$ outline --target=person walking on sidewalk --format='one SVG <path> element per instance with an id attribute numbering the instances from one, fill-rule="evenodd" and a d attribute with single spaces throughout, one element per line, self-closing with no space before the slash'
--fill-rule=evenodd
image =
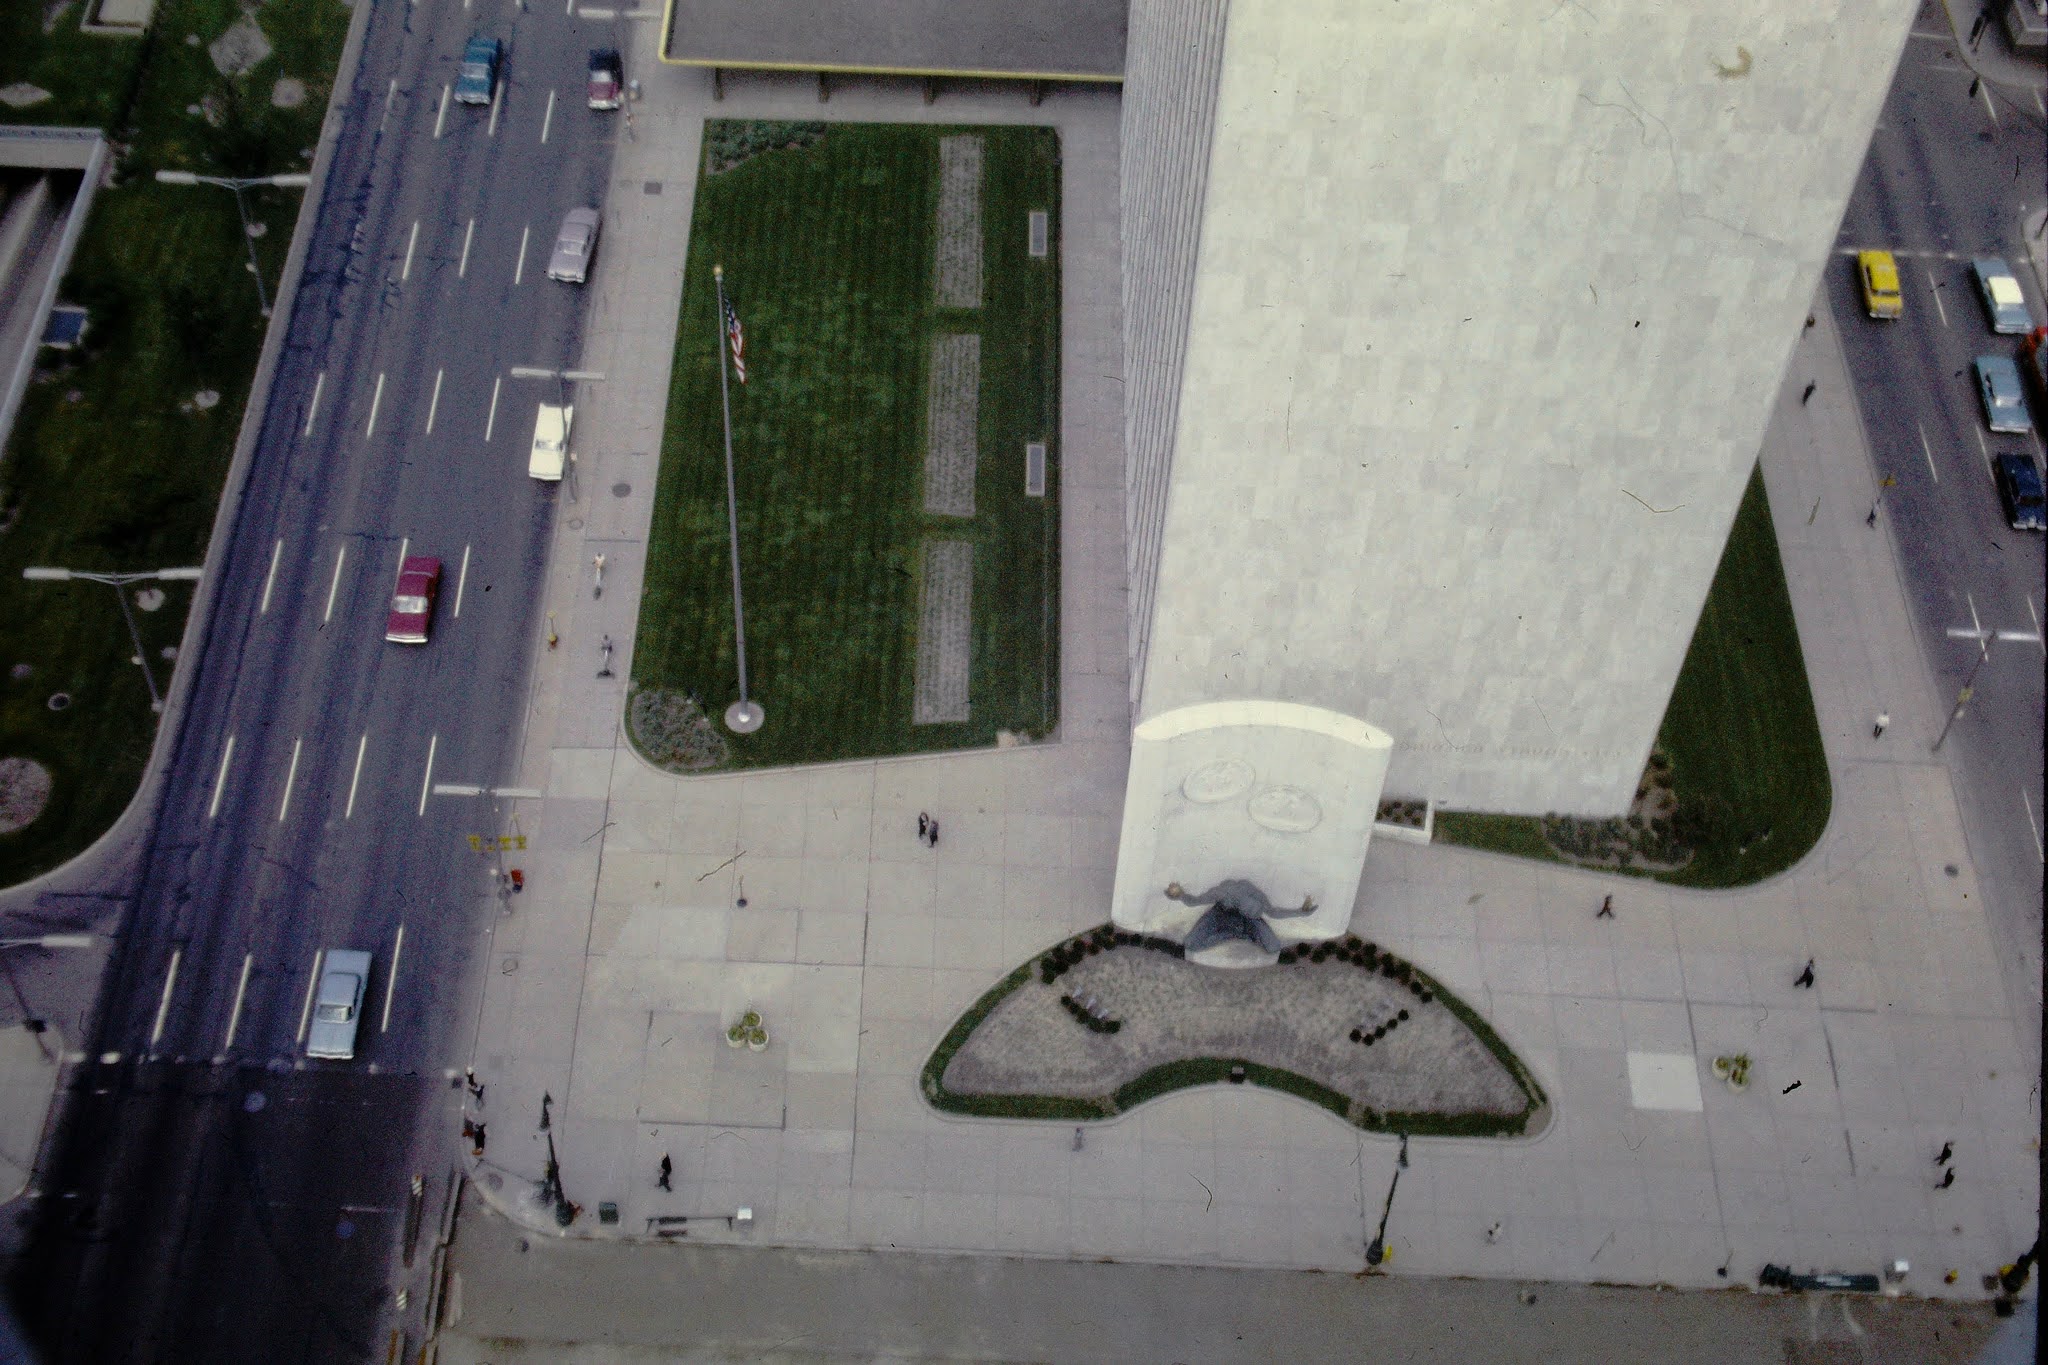
<path id="1" fill-rule="evenodd" d="M 925 842 L 929 833 L 931 822 L 929 814 L 920 810 L 917 822 L 917 833 L 920 844 Z"/>
<path id="2" fill-rule="evenodd" d="M 1943 1178 L 1934 1186 L 1938 1190 L 1946 1190 L 1952 1186 L 1955 1179 L 1955 1170 L 1952 1165 L 1944 1169 Z"/>
<path id="3" fill-rule="evenodd" d="M 1935 1160 L 1935 1165 L 1944 1166 L 1952 1159 L 1953 1145 L 1951 1141 L 1945 1141 Z"/>
<path id="4" fill-rule="evenodd" d="M 1795 985 L 1802 988 L 1811 988 L 1815 981 L 1815 962 L 1814 958 L 1809 958 L 1802 971 L 1795 981 Z"/>
<path id="5" fill-rule="evenodd" d="M 671 1179 L 672 1173 L 672 1163 L 670 1155 L 665 1153 L 659 1165 L 657 1180 L 657 1187 L 663 1191 L 672 1191 Z"/>
<path id="6" fill-rule="evenodd" d="M 1596 913 L 1596 918 L 1614 918 L 1613 903 L 1613 896 L 1610 894 L 1605 896 L 1600 908 Z"/>
<path id="7" fill-rule="evenodd" d="M 1888 712 L 1880 711 L 1875 718 L 1873 732 L 1873 738 L 1880 738 L 1891 721 Z"/>

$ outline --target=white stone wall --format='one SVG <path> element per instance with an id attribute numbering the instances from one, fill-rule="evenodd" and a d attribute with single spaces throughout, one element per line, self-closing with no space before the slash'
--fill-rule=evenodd
<path id="1" fill-rule="evenodd" d="M 1477 809 L 1610 813 L 1625 808 L 1657 729 L 1914 9 L 1908 0 L 1792 6 L 1777 0 L 1478 7 L 1381 0 L 1237 0 L 1230 6 L 1148 640 L 1137 643 L 1141 718 L 1213 698 L 1280 697 L 1363 717 L 1395 736 L 1387 791 Z M 1163 30 L 1133 14 L 1133 77 Z M 1126 261 L 1142 261 L 1148 225 L 1126 214 Z M 1125 114 L 1126 159 L 1144 153 Z"/>

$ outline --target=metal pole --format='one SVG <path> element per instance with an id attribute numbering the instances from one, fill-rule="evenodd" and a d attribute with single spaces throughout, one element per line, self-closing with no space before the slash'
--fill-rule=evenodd
<path id="1" fill-rule="evenodd" d="M 733 590 L 738 686 L 738 701 L 726 711 L 728 727 L 743 733 L 758 729 L 762 719 L 761 709 L 750 702 L 748 694 L 744 616 L 738 541 L 735 480 L 733 459 L 727 357 L 728 340 L 725 299 L 722 283 L 722 265 L 714 264 L 714 279 L 716 294 L 715 325 L 720 366 L 725 472 L 728 501 L 729 542 Z"/>
<path id="2" fill-rule="evenodd" d="M 244 181 L 234 180 L 228 182 L 234 193 L 242 226 L 242 233 L 249 255 L 249 261 L 259 295 L 259 309 L 262 316 L 269 317 L 272 311 L 267 298 L 260 267 L 254 247 L 254 240 L 249 231 L 250 225 L 244 200 Z"/>
<path id="3" fill-rule="evenodd" d="M 150 696 L 152 711 L 160 714 L 163 710 L 163 704 L 153 679 L 153 674 L 148 663 L 146 652 L 128 602 L 125 584 L 117 583 L 110 584 L 116 593 L 121 606 L 123 616 L 130 630 L 137 654 L 137 660 L 143 671 Z"/>

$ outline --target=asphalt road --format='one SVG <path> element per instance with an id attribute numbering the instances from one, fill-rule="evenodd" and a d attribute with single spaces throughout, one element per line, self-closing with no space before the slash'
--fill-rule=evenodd
<path id="1" fill-rule="evenodd" d="M 243 502 L 233 525 L 220 598 L 173 751 L 169 780 L 102 1008 L 99 1030 L 44 1179 L 43 1216 L 15 1278 L 15 1301 L 49 1361 L 357 1361 L 380 1355 L 393 1327 L 410 1176 L 446 1174 L 457 1138 L 448 1074 L 465 1064 L 475 1008 L 474 953 L 500 903 L 488 891 L 498 863 L 469 840 L 501 834 L 489 796 L 436 794 L 444 783 L 490 788 L 510 766 L 538 629 L 536 597 L 559 490 L 525 475 L 535 405 L 558 385 L 510 375 L 512 367 L 571 368 L 580 347 L 581 292 L 545 278 L 546 257 L 565 210 L 602 201 L 617 118 L 583 107 L 584 53 L 621 35 L 552 6 L 376 5 Z M 327 947 L 367 948 L 376 955 L 354 1063 L 306 1063 L 302 1050 L 316 956 Z M 383 641 L 384 618 L 402 553 L 439 555 L 446 574 L 432 643 L 410 648 Z M 462 44 L 474 28 L 509 41 L 499 103 L 480 110 L 447 99 Z"/>
<path id="2" fill-rule="evenodd" d="M 2016 354 L 2018 337 L 1993 334 L 1969 264 L 1976 255 L 2001 255 L 2012 265 L 2038 322 L 2048 318 L 2021 236 L 2023 214 L 2041 207 L 2048 141 L 2041 91 L 1975 87 L 1940 11 L 1930 4 L 1919 14 L 1847 211 L 1827 286 L 1875 462 L 1872 494 L 1894 539 L 1928 663 L 1948 702 L 1974 677 L 1974 698 L 1945 738 L 1973 858 L 1991 909 L 2012 1007 L 2023 1012 L 2038 1002 L 2042 966 L 2043 688 L 2044 538 L 2006 525 L 1991 474 L 1991 456 L 2007 449 L 2042 456 L 2040 436 L 1995 436 L 1987 430 L 1970 365 L 1976 354 Z M 1856 278 L 1855 250 L 1888 248 L 1900 259 L 1904 316 L 1883 322 L 1866 317 Z M 2031 633 L 2035 641 L 1992 641 L 1980 668 L 1978 642 L 1948 632 L 1980 630 Z"/>

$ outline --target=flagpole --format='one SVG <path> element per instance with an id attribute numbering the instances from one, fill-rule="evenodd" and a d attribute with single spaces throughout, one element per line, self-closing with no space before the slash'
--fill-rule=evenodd
<path id="1" fill-rule="evenodd" d="M 764 710 L 748 698 L 745 631 L 739 552 L 727 358 L 727 349 L 730 343 L 721 264 L 714 264 L 716 296 L 715 324 L 720 367 L 725 473 L 728 508 L 729 536 L 739 698 L 726 709 L 724 718 L 728 728 L 738 733 L 751 733 L 759 729 L 765 720 Z"/>

